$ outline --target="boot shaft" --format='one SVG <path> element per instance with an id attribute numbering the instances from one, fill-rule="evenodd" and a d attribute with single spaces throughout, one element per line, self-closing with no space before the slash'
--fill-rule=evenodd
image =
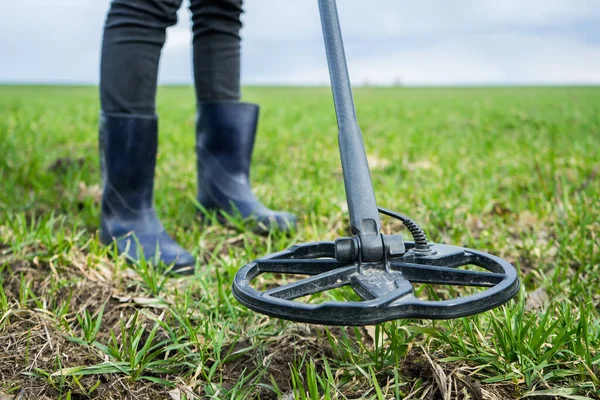
<path id="1" fill-rule="evenodd" d="M 236 175 L 241 174 L 248 178 L 257 127 L 259 111 L 258 105 L 248 103 L 232 102 L 214 102 L 210 103 L 201 103 L 198 108 L 196 124 L 196 143 L 198 156 L 201 161 L 203 156 L 217 158 L 222 167 L 226 169 L 229 174 Z"/>
<path id="2" fill-rule="evenodd" d="M 99 139 L 103 189 L 102 208 L 106 211 L 110 208 L 128 209 L 133 211 L 153 208 L 153 198 L 154 178 L 158 140 L 158 125 L 156 116 L 145 116 L 113 114 L 102 114 L 100 120 Z"/>

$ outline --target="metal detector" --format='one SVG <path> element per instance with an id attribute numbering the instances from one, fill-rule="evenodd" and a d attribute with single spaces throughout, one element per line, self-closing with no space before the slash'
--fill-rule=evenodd
<path id="1" fill-rule="evenodd" d="M 302 322 L 330 325 L 369 325 L 402 318 L 449 319 L 480 313 L 502 305 L 516 295 L 520 285 L 515 268 L 505 260 L 483 252 L 457 246 L 430 243 L 422 229 L 408 217 L 377 206 L 361 132 L 357 120 L 348 72 L 335 0 L 318 0 L 339 133 L 338 137 L 352 237 L 341 237 L 332 242 L 316 242 L 297 245 L 278 253 L 272 254 L 248 263 L 239 270 L 234 279 L 233 292 L 238 301 L 252 310 L 275 317 Z M 450 298 L 422 299 L 415 294 L 415 284 L 443 285 L 447 287 L 479 287 L 485 290 L 464 295 L 465 289 L 445 291 L 446 297 L 456 295 Z M 252 284 L 262 273 L 274 273 L 286 275 L 309 275 L 310 277 L 264 290 L 257 290 Z M 328 301 L 314 304 L 300 299 L 343 287 L 350 288 L 356 301 Z M 401 234 L 381 234 L 380 213 L 401 220 L 414 240 L 405 242 Z"/>

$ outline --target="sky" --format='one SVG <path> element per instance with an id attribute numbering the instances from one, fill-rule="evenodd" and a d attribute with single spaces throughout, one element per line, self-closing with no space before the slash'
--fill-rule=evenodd
<path id="1" fill-rule="evenodd" d="M 337 0 L 352 84 L 390 85 L 527 85 L 600 84 L 600 0 L 420 0 Z M 103 25 L 110 0 L 23 0 L 15 1 L 1 0 L 5 5 L 0 12 L 0 82 L 98 84 L 99 57 Z M 320 85 L 328 83 L 327 67 L 316 0 L 245 0 L 242 35 L 242 84 L 285 84 Z M 185 0 L 177 25 L 169 29 L 160 65 L 159 80 L 160 84 L 187 84 L 192 83 L 190 17 Z"/>

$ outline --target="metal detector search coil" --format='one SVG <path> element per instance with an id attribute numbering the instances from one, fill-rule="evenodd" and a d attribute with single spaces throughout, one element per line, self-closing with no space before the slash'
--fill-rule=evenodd
<path id="1" fill-rule="evenodd" d="M 275 317 L 301 322 L 331 325 L 370 325 L 401 318 L 449 319 L 480 313 L 504 304 L 519 291 L 519 283 L 515 270 L 508 262 L 489 254 L 461 247 L 435 244 L 436 254 L 428 256 L 418 256 L 414 251 L 414 242 L 406 242 L 408 250 L 402 257 L 388 260 L 387 270 L 376 263 L 359 266 L 355 263 L 349 264 L 337 261 L 334 256 L 335 242 L 317 242 L 293 246 L 288 250 L 261 258 L 242 267 L 236 275 L 233 287 L 234 296 L 245 306 L 255 311 Z M 413 283 L 484 287 L 488 290 L 455 299 L 434 301 L 418 299 L 413 293 Z M 330 301 L 319 304 L 312 304 L 294 300 L 301 297 L 338 288 L 349 285 L 364 301 L 343 302 Z M 250 286 L 250 282 L 264 272 L 288 274 L 304 274 L 312 277 L 264 291 L 258 291 Z M 490 272 L 484 272 L 458 269 L 464 265 L 476 265 Z"/>
<path id="2" fill-rule="evenodd" d="M 377 206 L 361 132 L 357 121 L 335 0 L 319 0 L 319 8 L 338 125 L 338 137 L 352 237 L 340 238 L 333 242 L 319 242 L 296 245 L 287 250 L 258 259 L 242 267 L 234 278 L 233 293 L 240 303 L 251 309 L 271 316 L 302 322 L 331 325 L 367 325 L 403 318 L 449 319 L 480 313 L 504 304 L 518 293 L 520 284 L 515 268 L 505 260 L 483 252 L 462 247 L 429 243 L 423 230 L 410 218 Z M 487 288 L 480 292 L 461 297 L 439 300 L 423 300 L 415 296 L 414 284 L 424 284 Z M 310 275 L 310 277 L 262 291 L 254 289 L 250 284 L 263 273 L 295 274 Z M 349 286 L 361 301 L 328 301 L 318 305 L 297 301 L 302 297 L 337 289 Z M 379 213 L 401 220 L 415 241 L 404 241 L 402 235 L 382 235 Z M 480 268 L 476 270 L 461 268 L 470 265 Z"/>

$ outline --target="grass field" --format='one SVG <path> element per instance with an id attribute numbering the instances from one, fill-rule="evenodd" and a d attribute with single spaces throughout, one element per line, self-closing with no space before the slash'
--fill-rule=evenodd
<path id="1" fill-rule="evenodd" d="M 193 279 L 164 278 L 159 270 L 143 264 L 131 267 L 97 242 L 100 166 L 97 149 L 98 100 L 96 88 L 0 87 L 0 398 L 227 399 L 261 398 L 304 399 L 415 399 L 600 398 L 600 88 L 360 88 L 354 93 L 379 205 L 406 213 L 419 222 L 434 242 L 457 244 L 486 251 L 506 258 L 516 266 L 523 283 L 519 296 L 505 306 L 473 317 L 444 321 L 399 320 L 372 327 L 348 329 L 292 323 L 259 315 L 240 306 L 231 294 L 231 282 L 237 269 L 251 260 L 297 243 L 349 235 L 331 94 L 328 88 L 245 88 L 244 99 L 263 106 L 251 177 L 256 193 L 268 206 L 297 212 L 300 226 L 292 236 L 258 236 L 235 227 L 216 226 L 197 219 L 195 206 L 194 101 L 192 89 L 171 87 L 159 89 L 160 138 L 155 200 L 166 229 L 201 261 Z M 398 224 L 385 219 L 386 231 L 402 230 Z"/>

